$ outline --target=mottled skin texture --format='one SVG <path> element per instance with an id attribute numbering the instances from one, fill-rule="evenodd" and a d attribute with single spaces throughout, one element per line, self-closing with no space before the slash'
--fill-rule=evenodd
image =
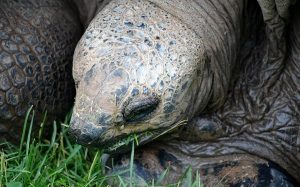
<path id="1" fill-rule="evenodd" d="M 193 118 L 207 107 L 213 108 L 220 105 L 225 98 L 224 94 L 228 87 L 228 81 L 230 77 L 230 62 L 235 61 L 236 55 L 232 52 L 236 50 L 235 42 L 240 35 L 230 37 L 232 43 L 227 43 L 221 31 L 215 35 L 210 34 L 210 29 L 215 29 L 216 25 L 201 28 L 202 32 L 186 25 L 180 19 L 185 20 L 186 14 L 174 16 L 150 2 L 136 2 L 136 7 L 131 8 L 132 1 L 123 2 L 112 2 L 101 11 L 87 29 L 85 34 L 78 44 L 74 56 L 73 74 L 78 92 L 73 115 L 74 130 L 78 124 L 78 130 L 90 131 L 96 137 L 85 137 L 84 133 L 76 138 L 82 139 L 87 138 L 86 142 L 95 140 L 100 142 L 88 142 L 100 146 L 107 140 L 111 141 L 111 137 L 121 137 L 128 134 L 149 131 L 155 134 L 169 128 L 181 120 Z M 146 116 L 139 116 L 141 110 L 133 103 L 148 103 L 150 108 L 154 106 L 155 110 L 146 111 Z M 217 68 L 215 72 L 211 71 L 211 66 L 223 66 L 222 63 L 227 64 L 224 72 L 219 72 Z M 224 41 L 217 41 L 224 49 L 211 49 L 216 44 L 213 39 L 218 38 Z M 200 25 L 206 22 L 205 18 L 193 20 Z M 225 48 L 233 54 L 225 58 Z M 201 39 L 206 32 L 207 38 L 211 37 L 210 41 Z M 184 8 L 197 12 L 192 6 Z M 84 125 L 91 126 L 91 128 L 84 128 Z M 213 81 L 220 86 L 214 86 Z M 217 58 L 225 59 L 220 62 Z M 222 78 L 218 74 L 225 74 Z M 234 16 L 235 20 L 239 16 Z M 98 112 L 95 116 L 93 112 Z M 100 135 L 102 139 L 97 139 Z M 194 104 L 190 105 L 192 100 Z M 239 24 L 238 20 L 234 21 Z"/>
<path id="2" fill-rule="evenodd" d="M 171 166 L 169 181 L 174 181 L 190 164 L 194 170 L 200 170 L 205 181 L 209 186 L 219 184 L 223 185 L 292 186 L 300 182 L 300 148 L 299 121 L 300 117 L 299 104 L 300 99 L 299 64 L 299 44 L 300 14 L 296 11 L 300 6 L 296 1 L 260 0 L 258 2 L 234 0 L 226 1 L 217 0 L 173 1 L 147 1 L 130 0 L 126 1 L 113 1 L 99 12 L 89 26 L 76 49 L 73 73 L 75 81 L 78 85 L 75 105 L 70 132 L 78 143 L 104 148 L 108 152 L 121 152 L 129 148 L 123 142 L 135 133 L 141 145 L 154 140 L 151 145 L 139 149 L 135 159 L 136 173 L 147 181 L 157 177 L 167 166 Z M 114 172 L 128 166 L 128 157 L 121 155 Z M 167 131 L 169 134 L 156 140 L 157 136 Z M 184 126 L 179 122 L 187 120 Z"/>
<path id="3" fill-rule="evenodd" d="M 73 100 L 75 94 L 74 85 L 71 75 L 71 65 L 73 52 L 76 44 L 79 39 L 81 30 L 79 22 L 76 15 L 64 1 L 56 0 L 31 0 L 21 1 L 1 0 L 0 3 L 0 138 L 14 141 L 19 138 L 26 111 L 33 105 L 36 112 L 36 119 L 39 120 L 43 112 L 47 111 L 49 121 L 62 117 L 70 110 Z"/>

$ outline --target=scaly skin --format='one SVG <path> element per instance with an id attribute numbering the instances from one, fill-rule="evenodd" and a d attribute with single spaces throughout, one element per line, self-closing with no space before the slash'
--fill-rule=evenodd
<path id="1" fill-rule="evenodd" d="M 293 186 L 300 182 L 299 173 L 300 169 L 299 134 L 299 82 L 298 78 L 299 38 L 298 34 L 300 17 L 295 10 L 289 12 L 292 1 L 259 0 L 259 5 L 252 1 L 233 0 L 229 1 L 213 0 L 197 1 L 156 0 L 146 1 L 131 0 L 127 1 L 113 1 L 100 12 L 91 23 L 76 49 L 73 75 L 78 86 L 76 100 L 70 132 L 77 142 L 84 145 L 98 146 L 108 152 L 119 153 L 129 149 L 123 142 L 136 133 L 140 145 L 156 139 L 162 132 L 173 131 L 149 146 L 140 148 L 135 158 L 136 173 L 145 180 L 156 178 L 169 166 L 171 167 L 168 181 L 174 182 L 190 164 L 194 170 L 199 170 L 208 185 L 280 185 Z M 128 166 L 128 156 L 121 155 L 115 171 Z M 186 126 L 181 127 L 178 123 L 188 119 Z"/>
<path id="2" fill-rule="evenodd" d="M 153 134 L 150 139 L 164 130 L 168 129 L 181 120 L 191 119 L 207 107 L 215 108 L 222 104 L 228 87 L 232 67 L 236 57 L 234 51 L 238 48 L 237 43 L 239 36 L 239 31 L 238 20 L 240 13 L 238 7 L 243 3 L 231 2 L 238 10 L 232 14 L 232 22 L 228 22 L 216 14 L 215 23 L 208 27 L 200 27 L 206 20 L 208 12 L 198 12 L 194 5 L 183 7 L 188 4 L 181 3 L 180 7 L 195 12 L 195 18 L 190 22 L 184 13 L 180 14 L 181 9 L 174 9 L 173 12 L 168 12 L 161 7 L 169 5 L 160 3 L 159 7 L 153 3 L 146 1 L 133 1 L 113 1 L 102 10 L 93 20 L 78 44 L 74 56 L 73 76 L 78 87 L 72 122 L 72 130 L 76 135 L 77 141 L 86 144 L 92 144 L 100 147 L 107 144 L 112 138 L 117 139 L 130 134 L 149 131 Z M 147 111 L 145 116 L 129 116 L 135 103 L 157 102 L 154 111 Z M 211 30 L 216 30 L 218 24 L 225 22 L 218 32 L 211 34 Z M 225 36 L 223 34 L 227 29 L 238 34 Z M 143 134 L 140 141 L 148 141 L 148 135 Z M 226 63 L 226 69 L 212 68 L 213 67 L 223 67 Z M 213 49 L 216 44 L 221 48 Z M 229 51 L 229 55 L 224 51 Z"/>
<path id="3" fill-rule="evenodd" d="M 36 118 L 38 120 L 43 112 L 48 111 L 48 118 L 50 121 L 64 116 L 72 105 L 74 94 L 74 88 L 71 73 L 71 65 L 73 52 L 80 35 L 80 26 L 74 13 L 64 1 L 56 0 L 35 0 L 19 1 L 1 0 L 0 3 L 0 136 L 5 139 L 12 140 L 17 140 L 20 134 L 26 112 L 32 104 L 37 111 Z"/>

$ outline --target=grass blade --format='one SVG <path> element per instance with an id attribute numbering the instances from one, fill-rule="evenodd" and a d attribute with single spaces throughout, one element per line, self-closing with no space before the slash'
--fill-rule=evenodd
<path id="1" fill-rule="evenodd" d="M 99 155 L 100 153 L 98 150 L 95 155 L 92 163 L 88 173 L 88 177 L 87 180 L 90 180 L 92 173 L 96 164 L 99 159 Z"/>
<path id="2" fill-rule="evenodd" d="M 21 158 L 20 156 L 22 152 L 22 148 L 24 141 L 26 133 L 28 120 L 31 112 L 33 108 L 33 106 L 31 106 L 28 110 L 26 114 L 26 115 L 22 131 L 21 142 L 20 140 L 19 154 L 19 158 Z"/>
<path id="3" fill-rule="evenodd" d="M 136 142 L 132 141 L 132 146 L 130 160 L 130 187 L 132 187 L 133 183 L 133 179 L 134 181 L 133 176 L 133 168 L 134 154 L 135 145 L 133 144 Z"/>
<path id="4" fill-rule="evenodd" d="M 27 137 L 26 148 L 26 157 L 28 157 L 28 156 L 30 145 L 31 136 L 32 130 L 34 119 L 35 112 L 33 110 L 33 114 L 32 115 L 30 124 L 28 133 Z"/>

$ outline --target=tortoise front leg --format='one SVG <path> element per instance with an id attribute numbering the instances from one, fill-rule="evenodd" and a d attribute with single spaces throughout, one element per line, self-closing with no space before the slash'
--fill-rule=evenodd
<path id="1" fill-rule="evenodd" d="M 172 145 L 186 144 L 188 142 L 174 142 L 170 144 L 164 144 L 160 142 L 156 142 L 152 144 L 137 150 L 134 156 L 133 165 L 133 178 L 130 180 L 130 154 L 121 154 L 109 160 L 110 168 L 108 172 L 113 175 L 120 175 L 126 183 L 133 182 L 138 186 L 145 186 L 146 183 L 151 184 L 154 180 L 156 185 L 174 184 L 178 182 L 182 186 L 190 186 L 188 178 L 189 168 L 192 173 L 192 181 L 195 181 L 197 172 L 200 176 L 201 182 L 205 186 L 273 186 L 281 186 L 292 187 L 295 182 L 287 175 L 275 164 L 250 155 L 238 154 L 213 158 L 192 157 L 179 151 L 177 147 Z M 113 184 L 118 184 L 119 182 L 117 178 L 110 181 Z M 115 166 L 111 166 L 112 159 Z"/>

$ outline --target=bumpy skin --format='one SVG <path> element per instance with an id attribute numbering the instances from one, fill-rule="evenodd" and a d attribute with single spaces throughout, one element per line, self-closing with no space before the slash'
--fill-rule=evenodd
<path id="1" fill-rule="evenodd" d="M 64 1 L 58 0 L 29 0 L 21 1 L 1 0 L 0 3 L 0 137 L 9 140 L 17 140 L 20 134 L 22 125 L 24 121 L 24 115 L 32 104 L 36 110 L 36 119 L 39 119 L 43 112 L 47 111 L 49 120 L 61 117 L 71 108 L 74 96 L 74 84 L 71 75 L 72 57 L 75 46 L 80 36 L 80 26 L 75 14 Z"/>
<path id="2" fill-rule="evenodd" d="M 181 186 L 192 186 L 182 179 L 188 176 L 184 175 L 190 168 L 195 172 L 192 176 L 194 181 L 196 177 L 196 170 L 201 178 L 201 183 L 208 187 L 221 186 L 256 186 L 263 187 L 272 186 L 289 187 L 298 186 L 296 181 L 291 177 L 279 166 L 273 162 L 267 161 L 253 155 L 239 154 L 231 154 L 227 156 L 221 156 L 216 154 L 208 156 L 203 155 L 203 151 L 198 154 L 192 151 L 188 153 L 182 151 L 187 142 L 179 142 L 179 141 L 170 143 L 165 140 L 164 141 L 158 142 L 148 145 L 136 150 L 134 160 L 134 181 L 137 186 L 145 186 L 146 182 L 151 182 L 154 178 L 157 181 L 167 170 L 167 173 L 162 181 L 158 184 L 163 185 L 181 182 Z M 130 181 L 130 172 L 123 172 L 130 167 L 130 156 L 122 154 L 113 157 L 113 161 L 109 160 L 108 168 L 113 168 L 108 172 L 111 173 L 123 176 L 124 180 L 129 183 Z M 194 144 L 190 148 L 199 151 Z M 110 182 L 113 184 L 120 182 L 118 180 Z M 112 161 L 115 165 L 111 165 Z"/>
<path id="3" fill-rule="evenodd" d="M 300 117 L 299 104 L 299 43 L 300 15 L 296 11 L 300 5 L 292 1 L 259 0 L 258 4 L 253 1 L 230 0 L 180 1 L 175 0 L 149 1 L 127 0 L 129 1 L 113 1 L 102 10 L 93 20 L 76 48 L 73 75 L 78 86 L 76 100 L 70 132 L 78 143 L 104 148 L 108 152 L 122 152 L 128 148 L 124 142 L 135 133 L 141 145 L 161 137 L 149 147 L 141 147 L 135 158 L 136 173 L 145 180 L 158 177 L 167 166 L 171 166 L 169 181 L 175 181 L 189 164 L 195 170 L 200 170 L 208 186 L 222 183 L 225 186 L 243 185 L 270 186 L 274 185 L 293 186 L 300 182 L 300 149 L 299 121 Z M 128 165 L 128 157 L 121 155 L 114 172 Z M 188 120 L 184 126 L 179 122 Z M 168 136 L 162 136 L 166 132 L 171 132 Z"/>
<path id="4" fill-rule="evenodd" d="M 182 8 L 195 12 L 195 16 L 193 20 L 188 19 L 186 14 L 175 8 L 170 13 L 148 1 L 113 1 L 95 17 L 77 46 L 74 56 L 73 76 L 78 87 L 72 122 L 72 128 L 77 135 L 79 142 L 100 146 L 105 145 L 114 137 L 118 139 L 133 133 L 139 133 L 148 131 L 152 133 L 151 138 L 174 125 L 181 120 L 190 119 L 202 111 L 208 106 L 214 108 L 224 101 L 232 67 L 231 63 L 236 61 L 237 42 L 239 34 L 230 35 L 228 40 L 223 34 L 228 26 L 232 32 L 238 32 L 232 24 L 225 25 L 215 34 L 211 34 L 211 30 L 217 30 L 217 23 L 207 27 L 197 28 L 204 24 L 208 13 L 201 13 L 196 10 L 193 4 L 180 3 Z M 233 15 L 233 23 L 240 24 L 238 12 Z M 149 136 L 141 133 L 141 141 L 147 141 Z M 220 15 L 216 18 L 220 22 L 225 21 Z M 215 45 L 219 44 L 220 48 L 214 49 Z M 220 66 L 226 69 L 211 68 Z M 242 2 L 233 5 L 239 7 Z M 160 5 L 168 7 L 168 3 Z M 230 51 L 228 56 L 225 51 Z"/>

